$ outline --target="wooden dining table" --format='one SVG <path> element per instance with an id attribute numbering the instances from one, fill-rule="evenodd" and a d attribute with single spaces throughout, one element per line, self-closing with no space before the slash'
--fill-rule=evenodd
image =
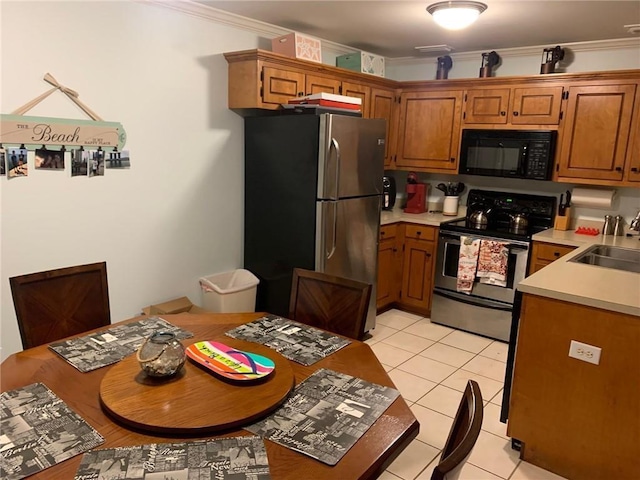
<path id="1" fill-rule="evenodd" d="M 104 437 L 106 441 L 99 448 L 108 448 L 252 434 L 235 423 L 230 423 L 229 428 L 212 432 L 197 431 L 193 434 L 183 433 L 179 424 L 183 422 L 179 416 L 171 415 L 167 419 L 175 418 L 176 429 L 150 431 L 110 413 L 101 400 L 102 382 L 112 369 L 123 368 L 117 364 L 82 373 L 45 345 L 12 354 L 1 364 L 0 386 L 3 392 L 41 381 Z M 271 478 L 296 480 L 311 479 L 362 479 L 377 478 L 386 468 L 418 434 L 419 423 L 403 398 L 399 396 L 335 466 L 329 466 L 308 456 L 265 439 Z M 308 367 L 286 359 L 286 368 L 291 368 L 296 386 L 320 368 L 330 369 L 382 385 L 396 388 L 368 344 L 353 339 L 350 344 Z M 193 333 L 195 337 L 182 341 L 185 346 L 197 341 L 216 339 L 220 341 L 232 341 L 224 332 L 261 317 L 265 313 L 228 313 L 198 314 L 182 313 L 160 316 L 170 323 Z M 33 479 L 62 480 L 73 479 L 83 455 L 76 456 L 29 477 Z M 199 406 L 190 412 L 188 422 L 198 423 L 196 417 L 211 409 L 221 408 L 216 398 L 198 396 L 198 391 L 184 391 L 193 397 L 193 404 Z M 234 339 L 234 347 L 250 350 L 258 344 Z M 146 317 L 136 317 L 120 323 L 138 321 Z M 197 369 L 196 365 L 187 363 L 184 368 Z M 132 361 L 131 356 L 121 361 Z"/>

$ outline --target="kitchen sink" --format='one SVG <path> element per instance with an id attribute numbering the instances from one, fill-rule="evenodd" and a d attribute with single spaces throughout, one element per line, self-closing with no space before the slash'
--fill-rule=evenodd
<path id="1" fill-rule="evenodd" d="M 579 263 L 632 272 L 640 273 L 640 250 L 631 249 L 602 245 L 593 245 L 589 249 L 568 261 Z"/>

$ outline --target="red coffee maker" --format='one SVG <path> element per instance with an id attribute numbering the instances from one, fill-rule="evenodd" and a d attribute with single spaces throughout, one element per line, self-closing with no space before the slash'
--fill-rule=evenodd
<path id="1" fill-rule="evenodd" d="M 417 214 L 426 212 L 428 189 L 428 185 L 418 181 L 417 173 L 413 172 L 408 173 L 406 188 L 407 198 L 406 205 L 404 209 L 404 213 L 410 213 Z"/>

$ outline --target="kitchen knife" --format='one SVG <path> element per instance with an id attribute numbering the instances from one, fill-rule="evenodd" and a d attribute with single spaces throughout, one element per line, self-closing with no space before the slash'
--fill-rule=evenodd
<path id="1" fill-rule="evenodd" d="M 558 210 L 558 215 L 561 216 L 565 216 L 566 207 L 564 203 L 564 194 L 561 194 L 560 196 L 560 200 Z"/>
<path id="2" fill-rule="evenodd" d="M 568 189 L 566 192 L 566 198 L 565 207 L 568 208 L 571 206 L 571 193 Z"/>

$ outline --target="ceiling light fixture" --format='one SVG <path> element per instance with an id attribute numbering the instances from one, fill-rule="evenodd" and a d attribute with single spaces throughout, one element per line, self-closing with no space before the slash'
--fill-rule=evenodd
<path id="1" fill-rule="evenodd" d="M 487 5 L 480 2 L 472 1 L 457 1 L 454 0 L 435 3 L 427 7 L 427 11 L 432 15 L 436 23 L 445 28 L 451 30 L 459 30 L 465 28 L 475 22 L 481 13 L 487 9 Z"/>

